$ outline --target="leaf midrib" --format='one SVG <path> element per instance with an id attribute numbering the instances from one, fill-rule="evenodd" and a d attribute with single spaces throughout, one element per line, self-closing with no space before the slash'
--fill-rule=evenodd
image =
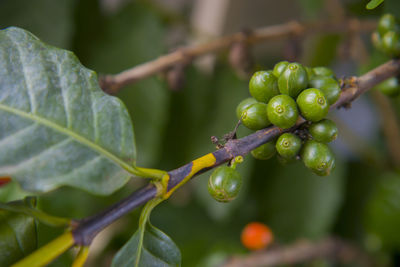
<path id="1" fill-rule="evenodd" d="M 26 118 L 43 125 L 63 134 L 71 137 L 81 144 L 90 148 L 94 150 L 103 155 L 112 161 L 119 165 L 130 173 L 134 173 L 135 171 L 133 167 L 125 162 L 115 155 L 97 144 L 86 138 L 74 132 L 51 121 L 38 116 L 34 114 L 28 113 L 5 105 L 0 103 L 0 109 L 13 114 Z"/>

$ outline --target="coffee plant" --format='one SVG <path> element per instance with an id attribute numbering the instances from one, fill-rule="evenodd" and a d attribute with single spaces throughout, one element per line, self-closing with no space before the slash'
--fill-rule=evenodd
<path id="1" fill-rule="evenodd" d="M 20 1 L 4 0 L 0 5 L 0 266 L 285 266 L 397 266 L 400 262 L 400 173 L 400 128 L 398 124 L 400 85 L 400 3 L 393 0 L 343 2 L 326 0 L 328 20 L 316 12 L 323 6 L 317 1 L 295 1 L 304 17 L 304 22 L 291 22 L 240 32 L 203 43 L 179 48 L 167 54 L 164 46 L 169 33 L 188 19 L 177 11 L 170 11 L 157 1 L 127 1 L 113 7 L 106 1 Z M 206 74 L 192 60 L 221 50 L 229 51 L 228 61 L 222 51 Z M 280 41 L 286 44 L 270 54 L 266 51 L 253 55 L 252 47 L 262 42 Z"/>

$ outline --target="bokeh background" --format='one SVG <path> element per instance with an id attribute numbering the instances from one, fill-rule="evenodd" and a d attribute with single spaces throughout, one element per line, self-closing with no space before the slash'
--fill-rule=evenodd
<path id="1" fill-rule="evenodd" d="M 270 226 L 274 233 L 277 244 L 285 245 L 300 239 L 318 240 L 327 236 L 337 236 L 350 241 L 367 251 L 382 266 L 400 266 L 400 179 L 393 153 L 392 140 L 386 135 L 393 130 L 384 118 L 385 110 L 390 109 L 400 113 L 400 102 L 397 98 L 389 101 L 376 92 L 371 92 L 356 101 L 350 110 L 341 110 L 329 115 L 339 126 L 339 138 L 331 145 L 337 157 L 337 167 L 329 177 L 316 177 L 300 163 L 283 166 L 275 159 L 267 161 L 255 161 L 249 155 L 238 168 L 245 180 L 239 198 L 228 204 L 217 203 L 209 196 L 207 190 L 208 172 L 195 179 L 176 192 L 171 198 L 153 211 L 151 221 L 173 239 L 181 250 L 183 266 L 218 266 L 228 255 L 249 253 L 240 244 L 240 233 L 245 224 L 252 221 L 260 221 Z M 389 0 L 373 11 L 365 10 L 365 0 L 251 0 L 131 0 L 0 0 L 0 27 L 17 26 L 27 29 L 47 43 L 73 51 L 85 66 L 102 74 L 113 74 L 150 60 L 185 45 L 207 42 L 225 34 L 293 21 L 339 21 L 351 17 L 359 19 L 376 19 L 385 12 L 397 13 L 400 18 L 400 1 Z M 211 136 L 220 137 L 234 129 L 237 120 L 235 114 L 236 105 L 248 95 L 248 69 L 229 64 L 229 51 L 222 52 L 197 59 L 175 75 L 161 74 L 140 81 L 123 89 L 118 95 L 125 103 L 131 115 L 134 126 L 138 151 L 138 166 L 172 170 L 216 148 L 210 141 Z M 340 77 L 360 74 L 386 60 L 384 56 L 373 50 L 368 34 L 328 34 L 318 33 L 286 40 L 271 40 L 249 47 L 251 56 L 246 64 L 253 62 L 250 72 L 259 69 L 270 69 L 280 60 L 295 60 L 310 66 L 329 66 Z M 74 188 L 62 188 L 40 197 L 39 204 L 42 209 L 55 215 L 80 218 L 96 213 L 143 185 L 140 179 L 133 179 L 124 188 L 108 197 L 94 196 Z M 109 227 L 95 239 L 87 266 L 108 266 L 113 256 L 137 229 L 139 209 Z M 8 201 L 20 198 L 23 194 L 15 183 L 0 189 L 0 201 Z M 39 225 L 39 245 L 44 244 L 59 234 L 58 230 Z M 50 266 L 69 266 L 73 255 L 68 252 Z M 306 266 L 335 266 L 327 260 L 312 261 Z M 240 128 L 239 138 L 250 132 Z"/>

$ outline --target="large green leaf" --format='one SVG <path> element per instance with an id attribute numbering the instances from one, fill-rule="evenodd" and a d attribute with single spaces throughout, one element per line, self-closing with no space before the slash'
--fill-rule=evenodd
<path id="1" fill-rule="evenodd" d="M 141 213 L 139 228 L 126 244 L 121 249 L 114 258 L 111 265 L 117 267 L 126 266 L 144 267 L 157 266 L 181 266 L 181 256 L 179 248 L 175 244 L 170 237 L 155 227 L 150 223 L 149 218 L 152 209 L 163 200 L 155 199 L 147 203 Z"/>
<path id="2" fill-rule="evenodd" d="M 136 155 L 132 125 L 127 110 L 119 99 L 107 95 L 99 88 L 96 74 L 82 66 L 72 53 L 46 45 L 28 32 L 18 28 L 9 28 L 0 32 L 0 175 L 8 175 L 19 182 L 25 190 L 41 192 L 49 191 L 62 185 L 68 185 L 84 189 L 90 192 L 100 194 L 108 194 L 123 186 L 129 177 L 128 171 L 134 163 Z"/>
<path id="3" fill-rule="evenodd" d="M 0 211 L 0 266 L 7 266 L 26 256 L 36 249 L 37 245 L 36 227 L 35 220 L 31 217 L 23 214 L 1 210 Z M 34 208 L 31 201 L 17 201 L 13 204 L 24 205 L 30 208 Z"/>

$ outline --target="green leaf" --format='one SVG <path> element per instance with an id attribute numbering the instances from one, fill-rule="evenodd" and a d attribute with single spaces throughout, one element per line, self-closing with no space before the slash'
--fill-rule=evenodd
<path id="1" fill-rule="evenodd" d="M 141 214 L 139 228 L 126 244 L 121 249 L 114 258 L 111 265 L 117 267 L 130 266 L 140 267 L 161 266 L 181 266 L 181 255 L 179 249 L 170 237 L 152 225 L 149 220 L 150 212 L 156 205 L 160 203 L 160 200 L 156 199 L 147 203 Z"/>
<path id="2" fill-rule="evenodd" d="M 367 206 L 365 217 L 365 224 L 369 233 L 379 238 L 379 239 L 386 248 L 396 249 L 400 249 L 400 234 L 399 230 L 400 220 L 400 175 L 397 173 L 387 173 L 379 176 L 379 182 L 374 191 Z"/>
<path id="3" fill-rule="evenodd" d="M 366 6 L 367 9 L 374 9 L 381 4 L 384 0 L 371 0 Z"/>
<path id="4" fill-rule="evenodd" d="M 27 197 L 22 201 L 16 201 L 8 203 L 0 203 L 0 210 L 24 214 L 32 217 L 47 225 L 56 227 L 61 226 L 68 226 L 71 220 L 70 219 L 53 216 L 45 213 L 35 208 L 32 208 L 32 206 L 36 206 L 36 197 Z"/>
<path id="5" fill-rule="evenodd" d="M 12 212 L 0 210 L 0 266 L 8 266 L 11 264 L 28 255 L 37 248 L 37 243 L 36 226 L 35 221 L 32 217 Z M 20 202 L 28 207 L 33 208 L 32 202 L 28 201 L 27 202 L 21 201 Z"/>
<path id="6" fill-rule="evenodd" d="M 29 191 L 44 192 L 54 189 L 62 185 L 68 185 L 80 188 L 96 194 L 110 194 L 125 184 L 129 177 L 128 171 L 132 171 L 136 156 L 133 130 L 129 115 L 123 103 L 118 99 L 103 93 L 98 84 L 96 74 L 82 66 L 74 55 L 70 52 L 52 47 L 43 43 L 30 33 L 21 29 L 13 27 L 0 31 L 0 118 L 0 175 L 7 175 L 18 181 L 24 189 Z"/>

